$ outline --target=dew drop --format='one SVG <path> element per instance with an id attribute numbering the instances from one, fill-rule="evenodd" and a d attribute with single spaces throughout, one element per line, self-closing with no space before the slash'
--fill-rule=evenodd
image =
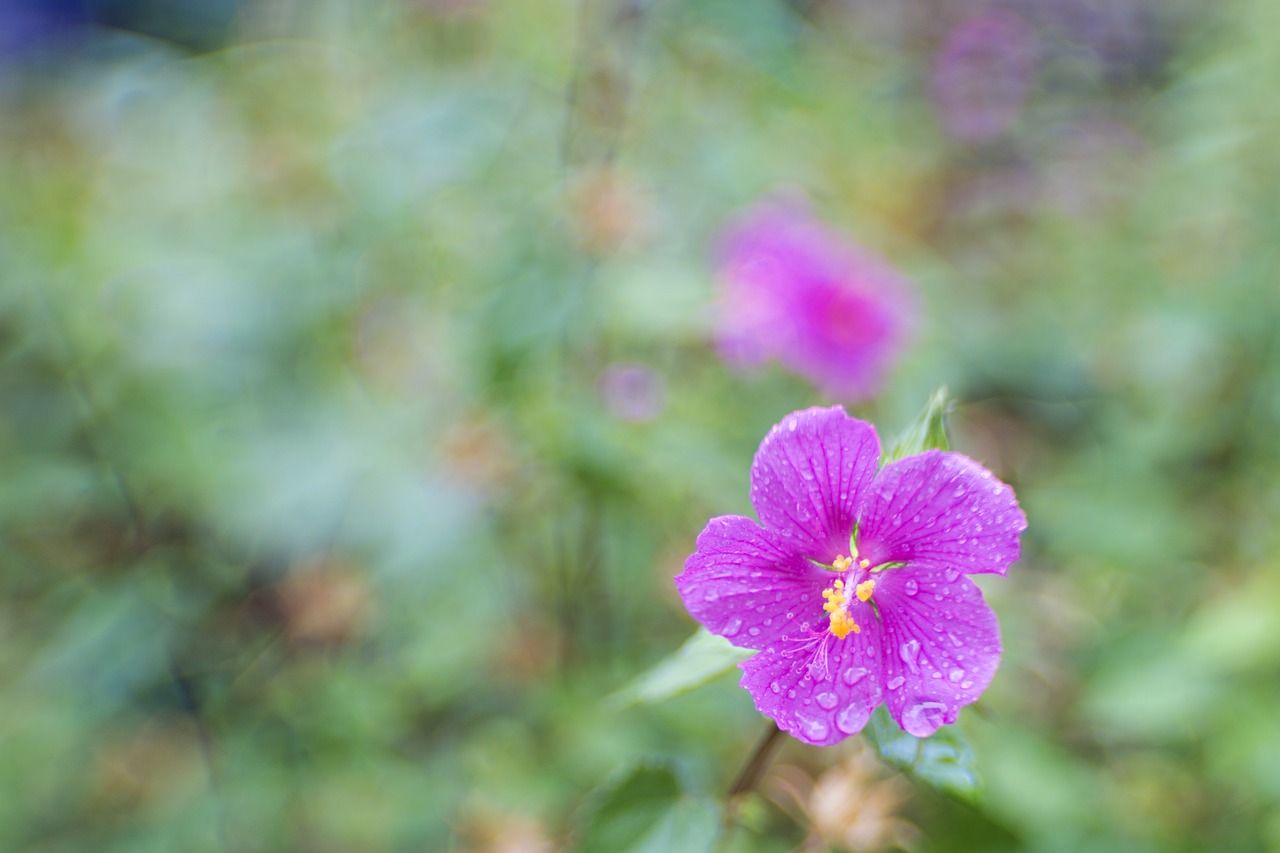
<path id="1" fill-rule="evenodd" d="M 953 669 L 947 678 L 953 683 L 960 681 L 964 675 L 964 671 L 961 669 Z"/>
<path id="2" fill-rule="evenodd" d="M 770 690 L 775 694 L 781 694 L 781 687 L 777 681 L 773 681 L 770 686 Z"/>
<path id="3" fill-rule="evenodd" d="M 723 626 L 721 633 L 725 638 L 736 636 L 739 632 L 743 621 L 737 617 L 733 617 Z"/>
<path id="4" fill-rule="evenodd" d="M 904 585 L 904 590 L 907 595 L 915 596 L 918 591 L 918 583 L 914 580 L 907 580 Z"/>
<path id="5" fill-rule="evenodd" d="M 944 574 L 947 582 L 952 582 L 956 581 L 959 576 L 959 572 L 953 569 L 947 569 Z"/>
<path id="6" fill-rule="evenodd" d="M 760 630 L 757 626 L 753 626 L 748 629 L 749 636 L 755 637 L 760 634 Z"/>
<path id="7" fill-rule="evenodd" d="M 718 600 L 719 596 L 718 592 L 710 589 L 705 592 L 704 597 L 705 602 L 714 602 Z"/>
<path id="8" fill-rule="evenodd" d="M 826 710 L 833 710 L 838 703 L 838 698 L 834 693 L 828 692 L 821 692 L 816 697 L 817 704 L 822 708 Z"/>
<path id="9" fill-rule="evenodd" d="M 795 714 L 795 720 L 800 725 L 803 736 L 811 742 L 816 742 L 824 740 L 827 737 L 829 729 L 826 723 L 819 719 L 809 717 L 803 714 Z"/>
<path id="10" fill-rule="evenodd" d="M 797 422 L 795 419 L 791 419 L 788 423 L 788 428 L 790 432 L 794 432 L 797 427 Z"/>
<path id="11" fill-rule="evenodd" d="M 912 639 L 901 644 L 899 650 L 900 657 L 908 666 L 913 673 L 919 673 L 919 668 L 917 660 L 920 650 L 920 644 L 918 640 Z"/>
<path id="12" fill-rule="evenodd" d="M 897 676 L 887 682 L 887 686 L 889 690 L 896 690 L 901 687 L 904 682 L 905 684 L 905 678 L 901 676 Z"/>
<path id="13" fill-rule="evenodd" d="M 796 695 L 796 691 L 794 689 L 790 689 L 788 692 L 788 698 L 790 699 L 794 699 Z"/>
<path id="14" fill-rule="evenodd" d="M 935 702 L 922 702 L 907 708 L 902 714 L 902 725 L 904 730 L 917 737 L 928 737 L 942 725 L 946 708 L 943 703 Z"/>
<path id="15" fill-rule="evenodd" d="M 865 668 L 857 667 L 849 667 L 842 673 L 842 679 L 846 685 L 853 686 L 863 679 L 869 673 Z"/>
<path id="16" fill-rule="evenodd" d="M 842 709 L 836 716 L 835 722 L 838 729 L 845 734 L 855 734 L 863 728 L 869 716 L 866 709 L 856 704 L 852 704 Z"/>

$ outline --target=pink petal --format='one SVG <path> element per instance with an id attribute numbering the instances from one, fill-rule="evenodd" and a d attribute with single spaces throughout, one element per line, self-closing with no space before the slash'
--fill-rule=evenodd
<path id="1" fill-rule="evenodd" d="M 781 651 L 764 651 L 739 665 L 745 671 L 740 684 L 750 692 L 759 711 L 774 720 L 780 728 L 800 740 L 815 745 L 830 745 L 860 731 L 881 699 L 879 628 L 869 607 L 862 605 L 866 610 L 855 617 L 862 626 L 862 632 L 838 639 L 829 634 L 806 643 L 793 643 L 792 648 Z"/>
<path id="2" fill-rule="evenodd" d="M 751 501 L 763 525 L 790 538 L 805 556 L 830 564 L 838 555 L 848 556 L 856 516 L 879 462 L 880 447 L 874 426 L 851 417 L 840 407 L 812 408 L 791 414 L 771 429 L 756 454 L 751 471 Z"/>
<path id="3" fill-rule="evenodd" d="M 976 462 L 960 454 L 933 450 L 887 465 L 874 480 L 862 512 L 857 540 L 860 554 L 874 565 L 886 562 L 910 562 L 913 566 L 945 569 L 954 572 L 1003 574 L 1020 555 L 1019 535 L 1027 526 L 1013 490 Z"/>
<path id="4" fill-rule="evenodd" d="M 798 553 L 793 543 L 777 533 L 759 527 L 754 521 L 740 516 L 723 516 L 711 519 L 698 538 L 696 551 L 686 560 L 685 569 L 674 581 L 689 613 L 712 632 L 729 639 L 735 646 L 762 649 L 789 636 L 801 636 L 808 626 L 818 628 L 826 625 L 821 592 L 832 583 L 833 575 L 810 562 Z"/>
<path id="5" fill-rule="evenodd" d="M 944 570 L 906 567 L 877 572 L 874 596 L 881 614 L 886 706 L 894 719 L 910 734 L 923 738 L 935 732 L 940 725 L 954 723 L 961 707 L 975 701 L 991 681 L 1001 657 L 1001 643 L 996 618 L 975 583 L 959 575 L 950 580 Z"/>

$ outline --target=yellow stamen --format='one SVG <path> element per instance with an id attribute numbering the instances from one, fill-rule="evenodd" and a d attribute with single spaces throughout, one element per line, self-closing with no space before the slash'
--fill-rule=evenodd
<path id="1" fill-rule="evenodd" d="M 870 565 L 869 559 L 863 559 L 859 562 L 859 566 L 864 569 L 868 568 Z"/>
<path id="2" fill-rule="evenodd" d="M 870 579 L 857 585 L 855 589 L 855 593 L 858 599 L 864 602 L 868 601 L 872 596 L 875 585 L 875 581 Z"/>
<path id="3" fill-rule="evenodd" d="M 823 606 L 824 611 L 830 614 L 829 618 L 830 630 L 837 638 L 842 639 L 851 632 L 860 633 L 860 628 L 843 607 L 849 600 L 842 580 L 836 580 L 832 588 L 823 591 L 822 596 L 826 601 Z"/>
<path id="4" fill-rule="evenodd" d="M 840 610 L 831 614 L 830 621 L 830 631 L 839 639 L 843 639 L 850 633 L 860 633 L 860 628 L 852 618 L 842 610 Z"/>
<path id="5" fill-rule="evenodd" d="M 853 562 L 851 558 L 840 555 L 833 562 L 832 566 L 834 571 L 846 571 Z"/>

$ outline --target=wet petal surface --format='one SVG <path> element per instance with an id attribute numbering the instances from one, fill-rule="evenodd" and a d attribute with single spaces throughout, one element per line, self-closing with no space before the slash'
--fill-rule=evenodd
<path id="1" fill-rule="evenodd" d="M 875 592 L 882 619 L 882 656 L 886 704 L 893 718 L 909 733 L 923 738 L 933 733 L 940 725 L 954 723 L 961 707 L 975 701 L 990 682 L 998 666 L 1002 650 L 997 620 L 976 585 L 964 576 L 944 570 L 907 567 L 880 572 Z"/>
<path id="2" fill-rule="evenodd" d="M 933 450 L 886 465 L 873 482 L 861 515 L 858 538 L 860 553 L 874 564 L 897 562 L 969 573 L 1003 573 L 1020 555 L 1019 535 L 1026 527 L 1026 520 L 1012 489 L 975 461 L 960 454 Z"/>
<path id="3" fill-rule="evenodd" d="M 849 555 L 849 541 L 858 513 L 879 463 L 880 445 L 873 426 L 848 416 L 841 407 L 809 409 L 791 414 L 771 429 L 757 452 L 751 472 L 751 501 L 763 525 L 790 538 L 804 555 L 829 564 L 839 555 Z"/>
<path id="4" fill-rule="evenodd" d="M 807 743 L 818 745 L 830 745 L 860 731 L 881 699 L 879 631 L 867 607 L 867 613 L 858 617 L 866 623 L 862 632 L 838 641 L 831 635 L 761 653 L 739 665 L 744 671 L 741 683 L 751 694 L 759 711 L 774 720 L 782 730 Z"/>
<path id="5" fill-rule="evenodd" d="M 789 636 L 799 636 L 806 628 L 821 629 L 827 624 L 821 593 L 833 576 L 801 556 L 793 542 L 741 516 L 723 516 L 712 519 L 697 539 L 697 550 L 687 559 L 684 571 L 674 580 L 689 614 L 706 627 L 740 647 L 762 649 Z"/>

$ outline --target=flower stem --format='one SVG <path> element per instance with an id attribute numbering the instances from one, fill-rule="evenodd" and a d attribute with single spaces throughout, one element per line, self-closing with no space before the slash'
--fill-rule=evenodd
<path id="1" fill-rule="evenodd" d="M 767 731 L 759 741 L 755 749 L 736 777 L 726 794 L 722 821 L 716 841 L 712 848 L 719 853 L 729 850 L 736 822 L 738 800 L 742 795 L 754 790 L 768 765 L 773 749 L 783 733 L 772 721 Z"/>
<path id="2" fill-rule="evenodd" d="M 770 722 L 769 728 L 758 743 L 756 748 L 748 761 L 743 767 L 727 792 L 727 800 L 731 801 L 736 797 L 754 789 L 768 764 L 774 745 L 783 733 L 774 723 Z"/>

